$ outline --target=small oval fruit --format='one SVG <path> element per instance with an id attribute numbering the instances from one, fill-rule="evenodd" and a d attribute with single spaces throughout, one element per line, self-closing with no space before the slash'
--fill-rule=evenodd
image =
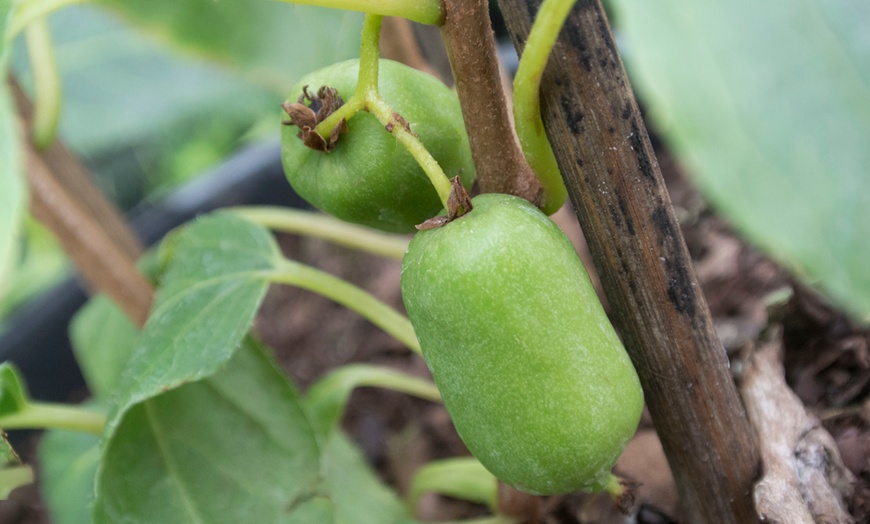
<path id="1" fill-rule="evenodd" d="M 374 115 L 363 111 L 348 120 L 346 133 L 340 135 L 334 149 L 324 152 L 307 147 L 297 135 L 299 128 L 286 124 L 282 130 L 282 160 L 286 176 L 296 192 L 314 206 L 343 220 L 392 232 L 414 232 L 414 226 L 437 214 L 442 208 L 439 198 L 425 173 L 406 149 L 387 131 Z M 466 188 L 471 186 L 475 173 L 458 99 L 452 91 L 434 77 L 393 61 L 379 60 L 379 94 L 406 121 L 449 178 L 459 175 Z M 332 87 L 346 102 L 356 90 L 359 60 L 350 60 L 335 64 L 305 76 L 291 91 L 288 103 L 296 102 L 307 85 L 309 93 L 316 93 L 321 86 Z"/>
<path id="2" fill-rule="evenodd" d="M 607 318 L 572 244 L 552 221 L 527 201 L 509 195 L 485 194 L 473 199 L 474 210 L 442 227 L 417 233 L 404 256 L 401 281 L 403 299 L 431 372 L 458 433 L 474 456 L 498 478 L 524 491 L 539 495 L 604 489 L 614 463 L 637 428 L 644 400 L 635 369 Z"/>

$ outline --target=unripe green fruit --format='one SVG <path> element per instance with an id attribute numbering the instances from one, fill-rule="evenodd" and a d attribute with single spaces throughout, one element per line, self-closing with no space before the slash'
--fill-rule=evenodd
<path id="1" fill-rule="evenodd" d="M 440 228 L 419 232 L 413 239 L 403 260 L 401 286 L 405 306 L 435 381 L 458 432 L 473 455 L 497 477 L 525 492 L 544 494 L 602 490 L 610 477 L 610 470 L 637 428 L 644 398 L 632 363 L 608 320 L 572 244 L 551 220 L 527 201 L 509 195 L 487 194 L 473 198 L 474 210 Z"/>
<path id="2" fill-rule="evenodd" d="M 414 232 L 414 226 L 437 214 L 442 208 L 438 195 L 424 172 L 408 151 L 389 133 L 373 114 L 362 111 L 347 121 L 348 131 L 340 136 L 333 150 L 324 153 L 307 147 L 297 135 L 299 128 L 287 124 L 282 130 L 282 157 L 285 173 L 294 190 L 312 205 L 341 219 L 391 232 Z M 449 178 L 459 175 L 465 187 L 471 187 L 475 174 L 460 107 L 455 93 L 434 77 L 393 61 L 379 60 L 379 94 L 406 121 Z M 350 60 L 335 64 L 305 76 L 291 91 L 288 102 L 295 103 L 306 85 L 310 93 L 316 93 L 321 86 L 333 87 L 346 102 L 356 90 L 359 60 Z"/>

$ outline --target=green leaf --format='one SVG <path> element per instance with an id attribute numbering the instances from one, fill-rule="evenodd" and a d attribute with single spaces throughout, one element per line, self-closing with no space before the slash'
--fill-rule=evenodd
<path id="1" fill-rule="evenodd" d="M 412 511 L 416 510 L 419 499 L 424 493 L 433 492 L 464 500 L 485 504 L 493 511 L 497 510 L 498 488 L 498 481 L 481 463 L 472 457 L 461 457 L 430 462 L 416 472 L 408 494 L 408 506 Z"/>
<path id="2" fill-rule="evenodd" d="M 106 295 L 97 295 L 89 300 L 76 314 L 70 323 L 69 333 L 72 344 L 73 351 L 93 397 L 105 402 L 113 399 L 122 383 L 121 379 L 136 348 L 140 332 L 122 311 Z M 158 272 L 158 250 L 149 250 L 137 261 L 137 268 L 152 282 L 156 281 Z"/>
<path id="3" fill-rule="evenodd" d="M 210 378 L 183 386 L 136 405 L 127 411 L 114 433 L 105 445 L 97 483 L 94 517 L 96 523 L 152 522 L 255 523 L 287 522 L 289 515 L 313 493 L 320 467 L 318 445 L 295 391 L 257 346 L 249 342 L 236 352 L 229 366 Z"/>
<path id="4" fill-rule="evenodd" d="M 688 166 L 707 196 L 741 232 L 810 283 L 815 283 L 846 307 L 860 316 L 870 317 L 870 178 L 870 42 L 867 38 L 866 21 L 870 19 L 870 3 L 860 0 L 794 2 L 790 0 L 716 2 L 712 0 L 613 0 L 631 77 L 649 108 L 651 119 L 680 159 Z"/>
<path id="5" fill-rule="evenodd" d="M 295 5 L 269 1 L 228 0 L 102 0 L 101 4 L 116 10 L 131 22 L 149 31 L 154 35 L 198 55 L 244 70 L 250 78 L 282 95 L 304 74 L 329 64 L 357 56 L 359 48 L 362 14 L 333 9 Z"/>
<path id="6" fill-rule="evenodd" d="M 265 271 L 274 266 L 280 255 L 272 237 L 266 230 L 228 213 L 218 213 L 195 221 L 169 237 L 163 244 L 161 258 L 169 261 L 155 297 L 155 304 L 122 380 L 120 402 L 109 424 L 110 429 L 127 409 L 138 403 L 182 385 L 211 376 L 229 361 L 245 335 L 268 287 Z"/>
<path id="7" fill-rule="evenodd" d="M 90 524 L 94 492 L 94 483 L 100 456 L 100 440 L 98 436 L 82 433 L 56 430 L 47 432 L 41 440 L 39 450 L 39 461 L 41 468 L 41 493 L 51 514 L 51 521 L 55 524 Z"/>
<path id="8" fill-rule="evenodd" d="M 102 294 L 93 297 L 77 312 L 70 323 L 69 332 L 75 357 L 93 397 L 99 400 L 108 402 L 115 399 L 122 384 L 122 378 L 139 341 L 140 332 L 136 327 L 111 299 Z M 158 271 L 157 250 L 148 250 L 137 263 L 138 269 L 152 282 L 156 280 Z"/>
<path id="9" fill-rule="evenodd" d="M 299 504 L 299 505 L 290 517 L 289 524 L 331 523 L 335 521 L 335 511 L 333 503 L 329 498 L 322 496 L 317 496 L 313 498 Z"/>
<path id="10" fill-rule="evenodd" d="M 0 364 L 0 417 L 22 412 L 28 406 L 28 395 L 23 382 L 14 366 L 7 362 Z"/>
<path id="11" fill-rule="evenodd" d="M 434 383 L 430 380 L 408 375 L 398 371 L 380 366 L 361 364 L 345 365 L 333 371 L 311 386 L 306 395 L 305 401 L 314 426 L 320 433 L 328 434 L 339 422 L 351 393 L 356 387 L 369 386 L 382 387 L 402 392 L 433 401 L 440 401 L 440 394 Z"/>
<path id="12" fill-rule="evenodd" d="M 103 294 L 90 300 L 74 317 L 70 329 L 72 344 L 76 358 L 92 394 L 98 399 L 109 399 L 120 385 L 121 377 L 135 348 L 139 332 L 135 326 L 115 304 Z"/>

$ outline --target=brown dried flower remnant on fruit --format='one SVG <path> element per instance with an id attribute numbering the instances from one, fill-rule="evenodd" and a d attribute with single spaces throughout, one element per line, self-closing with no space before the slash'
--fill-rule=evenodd
<path id="1" fill-rule="evenodd" d="M 325 86 L 319 88 L 316 95 L 312 95 L 305 86 L 302 94 L 295 103 L 283 102 L 282 107 L 291 118 L 281 123 L 285 125 L 296 125 L 301 130 L 297 135 L 307 147 L 318 151 L 327 152 L 333 149 L 338 141 L 339 135 L 347 132 L 347 121 L 342 118 L 335 127 L 331 130 L 328 141 L 315 131 L 316 126 L 344 104 L 343 100 L 336 89 Z M 307 99 L 310 103 L 308 105 L 304 104 Z"/>
<path id="2" fill-rule="evenodd" d="M 472 210 L 473 206 L 469 195 L 458 175 L 451 180 L 451 191 L 448 200 L 448 211 L 447 215 L 439 215 L 431 218 L 420 224 L 415 226 L 418 230 L 423 231 L 438 228 L 462 216 Z"/>

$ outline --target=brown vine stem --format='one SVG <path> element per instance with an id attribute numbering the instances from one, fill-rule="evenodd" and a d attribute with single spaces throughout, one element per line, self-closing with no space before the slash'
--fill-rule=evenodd
<path id="1" fill-rule="evenodd" d="M 542 84 L 542 116 L 568 190 L 597 267 L 618 328 L 640 376 L 645 397 L 675 477 L 688 523 L 743 524 L 759 522 L 751 496 L 760 466 L 758 446 L 728 369 L 728 361 L 700 289 L 651 145 L 600 1 L 577 0 L 550 58 Z M 498 0 L 517 49 L 522 49 L 541 0 Z"/>
<path id="2" fill-rule="evenodd" d="M 445 21 L 441 29 L 454 77 L 481 191 L 507 193 L 522 197 L 538 205 L 541 199 L 543 189 L 525 159 L 516 139 L 507 108 L 506 99 L 500 80 L 495 44 L 486 0 L 444 0 Z"/>
<path id="3" fill-rule="evenodd" d="M 62 142 L 56 139 L 45 149 L 38 153 L 63 188 L 90 213 L 102 226 L 117 245 L 130 257 L 136 259 L 143 253 L 143 246 L 135 234 L 129 227 L 122 215 L 92 181 L 92 177 L 85 166 L 64 146 Z M 33 114 L 32 104 L 15 80 L 9 80 L 18 112 L 25 125 L 26 137 L 30 137 L 30 124 Z"/>
<path id="4" fill-rule="evenodd" d="M 147 318 L 153 296 L 153 288 L 135 267 L 135 260 L 142 252 L 141 245 L 118 211 L 91 181 L 85 168 L 58 141 L 41 153 L 37 152 L 29 137 L 29 117 L 32 113 L 32 106 L 17 84 L 11 82 L 19 112 L 23 119 L 26 168 L 31 197 L 30 208 L 34 216 L 50 229 L 90 286 L 112 298 L 132 321 L 141 327 Z"/>
<path id="5" fill-rule="evenodd" d="M 32 148 L 27 147 L 27 172 L 31 195 L 31 210 L 35 217 L 53 232 L 61 245 L 90 285 L 111 297 L 132 321 L 141 327 L 147 318 L 153 293 L 151 285 L 136 269 L 133 259 L 114 243 L 98 221 L 80 206 L 57 181 L 43 160 Z"/>

